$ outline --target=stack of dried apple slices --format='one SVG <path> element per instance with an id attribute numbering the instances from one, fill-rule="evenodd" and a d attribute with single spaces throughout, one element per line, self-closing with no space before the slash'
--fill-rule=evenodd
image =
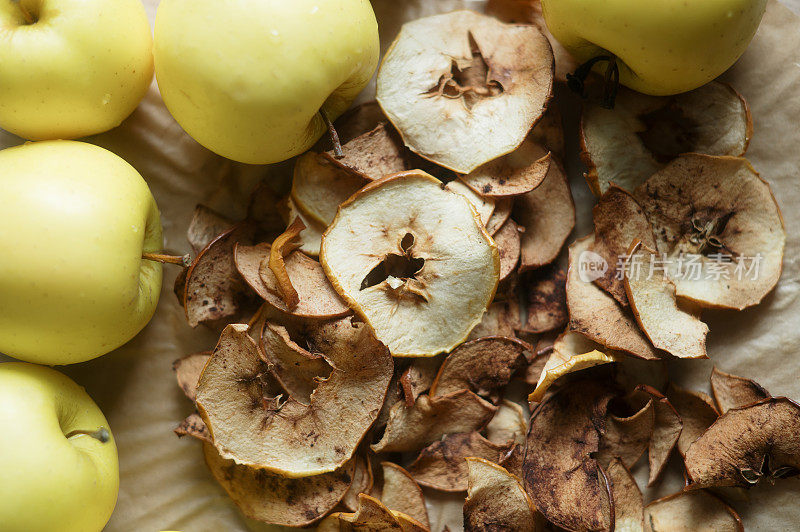
<path id="1" fill-rule="evenodd" d="M 800 471 L 800 409 L 790 399 L 772 397 L 753 381 L 715 370 L 710 380 L 715 399 L 668 382 L 670 360 L 706 358 L 704 308 L 742 309 L 758 304 L 779 281 L 785 236 L 781 215 L 768 186 L 742 156 L 753 133 L 747 104 L 731 87 L 716 83 L 671 99 L 621 92 L 616 111 L 584 108 L 582 140 L 590 187 L 599 197 L 593 212 L 594 232 L 565 246 L 575 226 L 575 206 L 563 166 L 564 138 L 558 106 L 552 97 L 554 62 L 549 41 L 535 25 L 515 25 L 462 10 L 407 23 L 385 56 L 377 80 L 377 100 L 351 110 L 335 122 L 341 144 L 336 150 L 324 141 L 295 160 L 289 194 L 281 198 L 265 182 L 254 191 L 244 220 L 233 222 L 205 206 L 198 206 L 187 235 L 196 256 L 174 287 L 190 325 L 218 329 L 221 338 L 213 351 L 191 354 L 174 363 L 178 384 L 197 409 L 175 431 L 201 440 L 208 468 L 246 516 L 270 524 L 326 530 L 430 530 L 429 503 L 440 495 L 462 499 L 466 530 L 629 530 L 691 528 L 696 517 L 718 530 L 741 530 L 740 518 L 715 489 L 725 486 L 745 487 Z M 646 505 L 630 469 L 647 454 L 650 486 L 656 483 L 676 451 L 686 470 L 686 490 Z M 744 259 L 759 260 L 755 278 L 735 278 Z M 688 278 L 681 261 L 690 255 L 701 279 Z"/>

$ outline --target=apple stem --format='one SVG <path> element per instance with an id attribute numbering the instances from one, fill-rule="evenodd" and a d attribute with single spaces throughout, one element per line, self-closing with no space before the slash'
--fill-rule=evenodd
<path id="1" fill-rule="evenodd" d="M 91 437 L 103 443 L 107 443 L 111 438 L 110 432 L 105 427 L 101 427 L 95 431 L 81 430 L 75 430 L 66 435 L 67 440 L 68 439 L 74 436 L 82 435 L 86 435 Z"/>
<path id="2" fill-rule="evenodd" d="M 321 108 L 319 112 L 328 129 L 330 137 L 333 147 L 334 155 L 336 159 L 340 159 L 344 158 L 342 147 L 338 134 L 332 122 L 325 111 Z"/>
<path id="3" fill-rule="evenodd" d="M 181 256 L 176 256 L 157 253 L 143 253 L 142 258 L 146 260 L 156 261 L 156 262 L 172 264 L 188 267 L 191 263 L 190 255 L 188 254 Z"/>
<path id="4" fill-rule="evenodd" d="M 567 73 L 567 83 L 570 89 L 584 99 L 588 98 L 586 92 L 586 80 L 597 63 L 604 61 L 608 63 L 604 75 L 603 94 L 601 105 L 607 109 L 613 109 L 619 88 L 619 69 L 615 54 L 595 56 L 576 68 L 575 73 Z"/>
<path id="5" fill-rule="evenodd" d="M 28 25 L 32 25 L 36 23 L 37 21 L 35 17 L 22 5 L 18 3 L 18 6 L 27 24 Z"/>

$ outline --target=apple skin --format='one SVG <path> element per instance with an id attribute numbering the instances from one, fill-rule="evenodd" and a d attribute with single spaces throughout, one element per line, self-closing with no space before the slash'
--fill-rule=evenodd
<path id="1" fill-rule="evenodd" d="M 119 469 L 116 445 L 104 415 L 83 388 L 64 375 L 52 369 L 27 363 L 10 362 L 0 364 L 0 494 L 0 521 L 4 532 L 58 531 L 63 532 L 99 532 L 110 518 L 116 503 L 119 486 Z M 76 430 L 93 432 L 102 427 L 108 429 L 110 439 L 104 443 L 88 435 L 74 435 L 69 439 L 64 436 Z"/>
<path id="2" fill-rule="evenodd" d="M 346 110 L 373 75 L 379 56 L 378 27 L 369 0 L 342 0 L 321 2 L 317 0 L 163 0 L 158 8 L 155 26 L 155 68 L 159 89 L 168 109 L 185 131 L 202 145 L 220 155 L 243 163 L 264 164 L 285 160 L 310 148 L 327 129 L 318 111 L 322 108 L 332 121 Z"/>
<path id="3" fill-rule="evenodd" d="M 695 89 L 714 79 L 726 70 L 742 55 L 757 30 L 766 7 L 766 0 L 703 0 L 689 1 L 667 0 L 542 0 L 543 13 L 550 33 L 581 63 L 599 55 L 614 54 L 618 59 L 621 84 L 640 92 L 653 95 L 671 95 Z M 603 74 L 608 63 L 602 62 L 594 69 Z"/>
<path id="4" fill-rule="evenodd" d="M 11 0 L 0 0 L 0 80 L 0 127 L 28 140 L 69 139 L 100 133 L 116 127 L 131 114 L 147 91 L 153 77 L 152 38 L 149 24 L 141 0 L 21 0 L 17 3 Z M 34 24 L 28 24 L 25 12 L 36 20 Z"/>
<path id="5" fill-rule="evenodd" d="M 158 301 L 162 278 L 162 264 L 141 258 L 143 252 L 161 252 L 162 232 L 158 208 L 148 186 L 136 170 L 118 156 L 100 147 L 76 141 L 42 141 L 0 151 L 0 240 L 3 258 L 0 262 L 0 352 L 25 361 L 47 364 L 68 364 L 92 359 L 120 346 L 137 334 L 152 317 Z"/>

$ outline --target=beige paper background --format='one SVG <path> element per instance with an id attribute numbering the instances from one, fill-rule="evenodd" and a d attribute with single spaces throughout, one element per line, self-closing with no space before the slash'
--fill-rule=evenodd
<path id="1" fill-rule="evenodd" d="M 214 346 L 215 336 L 206 329 L 190 330 L 170 289 L 176 272 L 168 269 L 156 317 L 140 335 L 124 347 L 97 360 L 64 369 L 88 390 L 108 417 L 120 451 L 121 491 L 108 531 L 244 531 L 259 526 L 246 522 L 206 471 L 198 443 L 175 438 L 171 430 L 192 409 L 174 384 L 171 361 L 184 354 Z M 770 183 L 784 214 L 788 236 L 784 272 L 778 288 L 758 307 L 741 313 L 717 312 L 707 314 L 710 325 L 709 352 L 714 362 L 724 370 L 753 377 L 773 393 L 800 399 L 800 162 L 800 18 L 773 0 L 754 42 L 736 66 L 724 76 L 749 100 L 756 130 L 747 156 Z M 108 148 L 128 160 L 147 179 L 162 211 L 166 249 L 182 253 L 189 249 L 184 235 L 195 203 L 203 202 L 238 217 L 242 199 L 257 181 L 271 174 L 284 175 L 286 167 L 269 168 L 243 165 L 224 160 L 198 145 L 181 130 L 161 103 L 155 83 L 138 109 L 120 128 L 88 140 Z M 784 531 L 800 529 L 800 480 L 787 480 L 774 487 L 760 487 L 750 491 L 750 499 L 737 504 L 747 530 Z M 463 7 L 481 9 L 483 2 L 464 0 L 372 0 L 379 20 L 384 48 L 392 39 L 404 20 Z M 576 157 L 575 130 L 568 130 L 568 167 L 579 212 L 578 237 L 590 230 L 591 195 L 581 175 L 582 169 Z M 673 378 L 704 390 L 712 362 L 691 362 L 672 367 Z M 459 526 L 460 506 L 452 501 L 431 510 L 432 521 Z M 579 103 L 568 97 L 561 105 L 567 122 L 574 125 Z M 670 493 L 681 485 L 675 470 L 658 492 Z M 0 130 L 0 148 L 23 142 Z M 144 0 L 150 20 L 154 20 L 157 0 Z M 800 13 L 800 0 L 785 2 Z"/>

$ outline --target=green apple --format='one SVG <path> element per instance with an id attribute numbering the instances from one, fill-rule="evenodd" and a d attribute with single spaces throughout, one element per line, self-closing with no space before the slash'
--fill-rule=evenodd
<path id="1" fill-rule="evenodd" d="M 0 487 L 0 528 L 5 532 L 100 532 L 110 518 L 118 496 L 119 480 L 117 449 L 104 415 L 82 387 L 55 370 L 31 364 L 14 362 L 0 364 Z"/>
<path id="2" fill-rule="evenodd" d="M 149 24 L 141 0 L 0 0 L 0 123 L 0 127 L 26 139 L 34 140 L 75 138 L 103 132 L 119 125 L 136 107 L 148 89 L 153 75 L 152 38 Z"/>
<path id="3" fill-rule="evenodd" d="M 44 141 L 0 150 L 0 251 L 0 352 L 26 361 L 48 364 L 68 364 L 92 359 L 118 347 L 136 335 L 152 317 L 159 297 L 162 275 L 162 264 L 142 258 L 143 253 L 156 253 L 162 249 L 162 232 L 158 208 L 148 186 L 136 170 L 118 156 L 100 147 L 76 141 Z"/>
<path id="4" fill-rule="evenodd" d="M 601 55 L 612 55 L 616 57 L 622 84 L 643 93 L 657 95 L 670 95 L 692 90 L 719 76 L 741 56 L 757 30 L 768 0 L 695 0 L 689 1 L 667 0 L 542 0 L 543 14 L 550 32 L 580 63 Z M 595 68 L 603 71 L 606 67 L 602 64 Z"/>
<path id="5" fill-rule="evenodd" d="M 321 111 L 331 120 L 339 116 L 368 82 L 377 66 L 379 47 L 377 23 L 369 0 L 226 0 L 163 0 L 158 7 L 155 26 L 155 68 L 159 89 L 168 109 L 183 128 L 198 142 L 218 154 L 240 162 L 256 164 L 275 163 L 306 151 L 327 130 Z"/>

